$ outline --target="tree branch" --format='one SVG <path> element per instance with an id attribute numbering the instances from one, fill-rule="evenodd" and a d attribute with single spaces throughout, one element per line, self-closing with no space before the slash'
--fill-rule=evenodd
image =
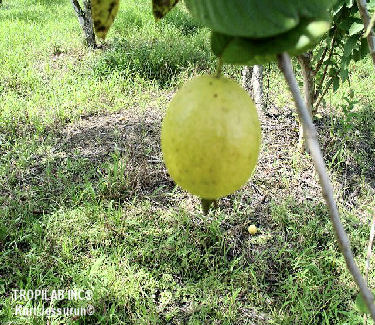
<path id="1" fill-rule="evenodd" d="M 365 281 L 368 282 L 368 274 L 370 266 L 370 260 L 372 253 L 372 249 L 375 233 L 375 213 L 374 213 L 371 225 L 370 235 L 368 244 L 367 255 L 365 273 Z"/>
<path id="2" fill-rule="evenodd" d="M 318 106 L 319 108 L 321 102 L 328 91 L 333 82 L 334 78 L 331 78 L 327 84 L 324 90 L 321 94 L 320 96 L 316 102 L 316 109 L 318 109 Z"/>
<path id="3" fill-rule="evenodd" d="M 329 50 L 330 50 L 328 60 L 330 59 L 334 44 L 334 42 L 336 34 L 336 24 L 333 28 L 333 34 L 331 42 L 329 46 L 327 45 L 324 50 L 322 56 L 316 66 L 313 72 L 314 76 L 317 74 L 320 69 L 322 65 L 325 60 L 324 60 L 328 51 Z"/>
<path id="4" fill-rule="evenodd" d="M 304 95 L 306 104 L 309 110 L 310 116 L 312 117 L 313 112 L 315 113 L 313 105 L 315 100 L 315 81 L 311 63 L 312 57 L 312 51 L 310 51 L 297 56 L 297 59 L 301 67 L 302 73 L 304 80 L 303 84 L 304 86 Z"/>
<path id="5" fill-rule="evenodd" d="M 323 63 L 329 48 L 330 47 L 326 46 L 323 52 L 321 57 L 318 62 L 313 72 L 314 76 L 315 76 L 320 69 Z"/>
<path id="6" fill-rule="evenodd" d="M 73 7 L 78 17 L 84 17 L 84 12 L 81 7 L 78 1 L 76 0 L 71 0 Z"/>
<path id="7" fill-rule="evenodd" d="M 367 251 L 367 255 L 365 267 L 365 279 L 367 286 L 368 284 L 368 276 L 370 265 L 370 261 L 372 253 L 372 248 L 374 239 L 375 231 L 375 210 L 373 216 L 370 230 L 370 234 Z M 367 323 L 367 316 L 365 313 L 363 319 L 364 321 L 364 325 L 368 324 Z"/>
<path id="8" fill-rule="evenodd" d="M 357 0 L 357 4 L 359 9 L 362 20 L 364 24 L 364 30 L 366 31 L 370 25 L 371 18 L 367 9 L 367 5 L 366 0 Z M 374 66 L 375 68 L 375 35 L 373 30 L 371 29 L 372 30 L 368 33 L 367 38 L 370 54 L 372 58 Z"/>
<path id="9" fill-rule="evenodd" d="M 375 321 L 375 311 L 374 298 L 367 286 L 354 259 L 350 246 L 350 242 L 342 224 L 340 218 L 334 197 L 333 190 L 325 165 L 320 147 L 317 138 L 317 132 L 308 111 L 305 103 L 300 93 L 296 79 L 294 75 L 290 58 L 287 53 L 282 53 L 278 58 L 280 68 L 284 75 L 286 81 L 294 98 L 300 120 L 304 128 L 304 135 L 308 146 L 317 172 L 319 176 L 320 183 L 322 188 L 323 196 L 329 209 L 329 213 L 339 247 L 345 259 L 348 268 L 358 286 L 372 317 Z"/>
<path id="10" fill-rule="evenodd" d="M 375 22 L 375 12 L 374 12 L 372 17 L 371 18 L 370 22 L 368 26 L 364 35 L 364 37 L 367 37 L 371 32 L 374 26 Z"/>
<path id="11" fill-rule="evenodd" d="M 91 14 L 91 1 L 89 0 L 85 0 L 83 1 L 84 11 L 80 5 L 78 0 L 71 0 L 71 2 L 76 13 L 80 24 L 84 33 L 85 37 L 85 40 L 88 46 L 92 48 L 96 48 L 95 34 L 94 32 L 92 19 Z"/>
<path id="12" fill-rule="evenodd" d="M 318 87 L 316 88 L 316 92 L 321 91 L 322 88 L 328 71 L 329 62 L 325 65 L 325 67 L 322 78 Z M 334 47 L 335 41 L 335 35 L 333 35 L 330 47 L 330 49 L 327 61 L 329 61 L 330 60 L 333 54 Z M 317 74 L 317 71 L 316 72 Z"/>

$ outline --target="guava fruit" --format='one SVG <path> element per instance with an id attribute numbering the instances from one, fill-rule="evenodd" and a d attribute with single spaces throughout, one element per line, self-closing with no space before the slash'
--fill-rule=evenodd
<path id="1" fill-rule="evenodd" d="M 168 172 L 179 186 L 191 193 L 207 200 L 214 200 L 232 193 L 242 187 L 253 173 L 258 157 L 261 140 L 260 126 L 255 105 L 245 90 L 234 81 L 227 78 L 204 75 L 195 78 L 186 83 L 174 96 L 168 108 L 162 123 L 161 138 L 161 145 L 163 156 Z"/>

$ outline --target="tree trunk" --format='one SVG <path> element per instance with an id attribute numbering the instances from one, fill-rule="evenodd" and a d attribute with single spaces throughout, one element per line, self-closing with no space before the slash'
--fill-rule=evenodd
<path id="1" fill-rule="evenodd" d="M 304 96 L 305 102 L 309 112 L 311 118 L 313 117 L 313 113 L 317 113 L 313 106 L 315 101 L 315 81 L 314 74 L 311 61 L 313 55 L 311 50 L 298 56 L 297 58 L 302 70 L 303 78 L 304 92 Z M 299 133 L 299 147 L 302 148 L 303 144 L 303 131 L 302 124 L 300 124 Z M 304 148 L 307 150 L 307 147 Z"/>
<path id="2" fill-rule="evenodd" d="M 254 98 L 254 102 L 259 109 L 263 109 L 263 66 L 259 65 L 256 65 L 252 67 L 245 66 L 242 71 L 242 84 L 243 88 L 249 92 L 250 96 Z"/>
<path id="3" fill-rule="evenodd" d="M 91 48 L 96 48 L 96 44 L 95 35 L 94 31 L 92 18 L 91 13 L 91 1 L 89 0 L 83 0 L 84 11 L 82 9 L 78 1 L 79 0 L 71 0 L 74 9 L 77 15 L 80 24 L 84 33 L 85 41 L 86 45 Z"/>
<path id="4" fill-rule="evenodd" d="M 252 83 L 253 97 L 256 105 L 261 111 L 263 108 L 263 66 L 261 65 L 255 65 L 253 68 Z"/>
<path id="5" fill-rule="evenodd" d="M 252 94 L 252 81 L 253 67 L 245 66 L 242 70 L 242 84 L 243 88 L 251 94 Z"/>
<path id="6" fill-rule="evenodd" d="M 369 27 L 369 26 L 371 19 L 367 8 L 367 4 L 366 0 L 357 0 L 357 4 L 359 9 L 362 20 L 364 24 L 364 27 L 365 33 Z M 374 66 L 375 68 L 375 34 L 372 28 L 371 28 L 367 36 L 367 38 L 370 54 L 372 58 Z"/>
<path id="7" fill-rule="evenodd" d="M 311 62 L 312 58 L 313 55 L 311 51 L 309 51 L 297 57 L 300 64 L 304 80 L 304 95 L 306 104 L 309 110 L 310 115 L 311 117 L 313 113 L 316 113 L 313 106 L 315 101 L 315 81 L 314 74 Z"/>

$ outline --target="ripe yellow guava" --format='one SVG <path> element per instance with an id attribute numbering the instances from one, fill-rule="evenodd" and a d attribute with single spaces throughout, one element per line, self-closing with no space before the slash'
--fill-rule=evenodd
<path id="1" fill-rule="evenodd" d="M 227 78 L 204 75 L 195 78 L 186 83 L 175 95 L 168 108 L 162 124 L 161 137 L 161 143 L 163 158 L 169 173 L 176 183 L 189 192 L 202 198 L 212 200 L 231 194 L 245 184 L 251 175 L 257 162 L 261 140 L 260 126 L 255 105 L 245 90 L 234 81 Z"/>

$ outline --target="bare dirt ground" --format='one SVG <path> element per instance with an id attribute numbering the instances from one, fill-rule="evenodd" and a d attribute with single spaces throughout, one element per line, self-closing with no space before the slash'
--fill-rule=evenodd
<path id="1" fill-rule="evenodd" d="M 152 196 L 152 200 L 159 204 L 176 204 L 175 199 L 165 194 L 173 190 L 174 184 L 163 165 L 160 147 L 160 129 L 163 112 L 159 109 L 151 107 L 143 112 L 128 110 L 116 114 L 86 116 L 79 121 L 58 131 L 51 154 L 57 162 L 65 158 L 87 160 L 91 164 L 100 164 L 108 160 L 116 152 L 126 159 L 126 173 L 131 183 L 133 196 Z M 322 201 L 320 187 L 311 161 L 308 155 L 298 150 L 298 127 L 293 108 L 274 108 L 260 112 L 263 138 L 262 149 L 256 170 L 251 180 L 241 192 L 241 205 L 250 205 L 264 212 L 270 200 L 283 200 L 288 197 L 293 197 L 296 202 L 313 201 Z M 359 144 L 348 143 L 355 150 L 368 153 L 369 169 L 363 173 L 353 157 L 349 156 L 341 173 L 334 173 L 333 178 L 339 200 L 348 207 L 355 206 L 360 189 L 358 183 L 362 176 L 370 189 L 375 189 L 374 157 L 371 147 L 372 143 L 364 141 Z M 317 121 L 320 139 L 327 161 L 331 160 L 335 153 L 338 139 L 332 136 L 328 118 Z M 220 200 L 221 209 L 231 209 L 231 197 Z M 40 163 L 44 157 L 35 157 L 34 173 L 41 168 Z M 180 193 L 188 201 L 196 202 L 195 199 L 186 194 Z M 157 189 L 159 194 L 153 195 Z"/>

